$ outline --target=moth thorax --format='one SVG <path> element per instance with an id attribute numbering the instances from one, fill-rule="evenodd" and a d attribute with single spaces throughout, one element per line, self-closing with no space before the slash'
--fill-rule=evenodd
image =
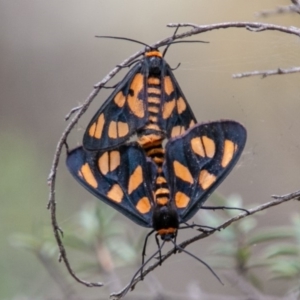
<path id="1" fill-rule="evenodd" d="M 152 74 L 159 75 L 161 72 L 162 67 L 160 66 L 162 65 L 161 61 L 161 57 L 153 56 L 149 58 L 149 73 Z"/>

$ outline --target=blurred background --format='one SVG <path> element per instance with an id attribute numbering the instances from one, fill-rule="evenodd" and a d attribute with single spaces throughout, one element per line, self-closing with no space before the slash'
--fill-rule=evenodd
<path id="1" fill-rule="evenodd" d="M 231 21 L 254 21 L 274 23 L 279 25 L 300 27 L 300 14 L 277 15 L 266 18 L 257 17 L 258 12 L 282 5 L 289 5 L 291 1 L 277 0 L 179 1 L 175 0 L 133 1 L 29 1 L 16 0 L 12 1 L 0 1 L 0 138 L 1 198 L 0 221 L 0 299 L 69 299 L 75 295 L 79 299 L 107 299 L 110 292 L 116 291 L 130 281 L 141 260 L 141 244 L 147 232 L 123 216 L 108 209 L 76 183 L 66 169 L 63 154 L 58 171 L 56 193 L 59 226 L 64 230 L 69 260 L 77 274 L 87 280 L 104 282 L 104 288 L 88 288 L 77 283 L 67 273 L 64 265 L 57 262 L 58 255 L 50 223 L 50 215 L 46 208 L 48 197 L 47 179 L 57 142 L 68 123 L 63 119 L 70 109 L 82 103 L 96 84 L 116 65 L 140 49 L 139 45 L 130 42 L 95 38 L 94 35 L 111 35 L 132 38 L 150 44 L 172 35 L 173 31 L 165 26 L 171 22 L 189 22 L 203 25 Z M 183 44 L 171 46 L 165 58 L 172 67 L 180 66 L 174 73 L 198 120 L 205 121 L 232 119 L 244 124 L 248 132 L 248 142 L 239 163 L 216 192 L 247 208 L 272 200 L 269 195 L 287 193 L 299 190 L 300 166 L 299 112 L 300 74 L 239 79 L 233 79 L 232 74 L 247 71 L 286 68 L 300 65 L 300 42 L 298 37 L 273 31 L 256 33 L 240 29 L 229 29 L 209 32 L 191 38 L 210 42 L 207 44 Z M 204 266 L 184 254 L 175 255 L 138 285 L 127 299 L 153 299 L 157 293 L 174 293 L 182 299 L 188 295 L 201 295 L 207 295 L 240 296 L 241 292 L 232 279 L 239 278 L 233 253 L 223 256 L 226 262 L 232 261 L 231 268 L 224 269 L 216 267 L 216 271 L 226 284 L 221 286 Z M 291 201 L 257 216 L 242 234 L 244 240 L 251 235 L 277 228 L 288 228 L 297 217 L 299 202 Z M 272 274 L 263 265 L 252 270 L 264 294 L 283 296 L 300 280 L 271 280 Z M 75 128 L 68 141 L 71 148 L 80 145 L 85 126 L 111 91 L 102 90 Z M 214 236 L 191 245 L 188 250 L 214 266 L 211 250 L 221 240 L 228 242 L 240 240 L 229 235 Z M 247 250 L 254 261 L 260 257 L 265 244 L 247 243 Z M 219 213 L 210 212 L 214 217 L 208 217 L 200 211 L 194 221 L 206 224 Z M 179 242 L 196 233 L 191 230 L 179 232 Z M 112 85 L 121 80 L 128 70 L 123 70 L 107 85 Z M 154 239 L 150 239 L 148 254 L 152 254 L 156 247 Z M 296 245 L 292 236 L 287 242 Z M 212 205 L 211 199 L 206 205 Z"/>

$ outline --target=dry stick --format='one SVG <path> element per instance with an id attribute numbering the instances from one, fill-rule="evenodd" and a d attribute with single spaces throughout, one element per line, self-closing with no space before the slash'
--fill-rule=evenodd
<path id="1" fill-rule="evenodd" d="M 257 17 L 266 17 L 279 14 L 290 13 L 300 13 L 300 4 L 293 4 L 291 5 L 285 6 L 281 6 L 275 9 L 262 11 L 262 12 L 257 13 Z"/>
<path id="2" fill-rule="evenodd" d="M 71 267 L 67 258 L 66 252 L 60 235 L 63 233 L 58 224 L 56 217 L 55 185 L 56 181 L 56 175 L 60 157 L 62 151 L 63 145 L 65 145 L 69 134 L 75 125 L 104 85 L 119 72 L 122 67 L 124 67 L 141 55 L 145 50 L 141 50 L 128 58 L 116 67 L 101 81 L 94 86 L 94 89 L 79 109 L 75 108 L 74 111 L 76 114 L 67 126 L 57 144 L 49 176 L 48 175 L 49 195 L 48 204 L 47 206 L 51 214 L 51 221 L 55 237 L 59 248 L 60 256 L 60 260 L 63 260 L 71 276 L 77 281 L 89 287 L 100 286 L 103 284 L 89 282 L 82 280 L 76 276 Z M 226 23 L 222 23 L 209 25 L 202 25 L 202 26 L 190 23 L 167 24 L 168 27 L 193 27 L 192 30 L 166 38 L 150 46 L 153 47 L 159 47 L 167 44 L 174 40 L 180 39 L 197 34 L 218 29 L 224 29 L 233 27 L 242 28 L 257 32 L 267 30 L 274 30 L 295 35 L 300 36 L 300 30 L 294 27 L 284 27 L 270 24 L 251 22 L 230 22 Z M 145 270 L 144 275 L 151 271 Z M 198 239 L 205 237 L 203 234 Z M 164 260 L 172 254 L 164 257 Z"/>
<path id="3" fill-rule="evenodd" d="M 237 79 L 246 77 L 255 76 L 262 76 L 262 78 L 266 78 L 267 76 L 278 75 L 289 74 L 296 73 L 300 72 L 300 67 L 292 67 L 294 68 L 285 69 L 279 68 L 276 70 L 255 71 L 246 72 L 233 74 L 232 77 Z"/>
<path id="4" fill-rule="evenodd" d="M 283 203 L 294 199 L 299 200 L 300 194 L 300 189 L 299 191 L 285 195 L 281 196 L 274 195 L 272 196 L 275 200 L 265 203 L 254 208 L 248 210 L 249 213 L 243 213 L 236 216 L 226 221 L 222 224 L 214 229 L 207 232 L 202 233 L 192 238 L 181 243 L 178 247 L 184 248 L 190 244 L 194 242 L 207 237 L 211 235 L 215 232 L 226 228 L 233 223 L 238 221 L 248 216 L 248 215 L 252 215 L 258 212 Z M 140 275 L 132 281 L 131 287 L 127 286 L 119 292 L 111 294 L 111 298 L 115 300 L 120 299 L 125 296 L 125 295 L 130 288 L 133 289 L 138 282 L 142 280 Z M 167 254 L 163 256 L 161 260 L 155 263 L 149 267 L 143 272 L 142 277 L 144 278 L 146 274 L 152 271 L 156 268 L 169 257 L 175 253 L 172 248 Z"/>

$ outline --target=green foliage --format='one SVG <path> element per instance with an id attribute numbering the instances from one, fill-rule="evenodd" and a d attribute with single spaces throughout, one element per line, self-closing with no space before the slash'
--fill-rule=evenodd
<path id="1" fill-rule="evenodd" d="M 262 288 L 265 278 L 261 278 L 255 271 L 258 268 L 268 275 L 269 280 L 292 280 L 296 286 L 300 279 L 300 215 L 295 213 L 291 218 L 292 224 L 286 227 L 280 226 L 270 228 L 258 229 L 257 226 L 256 216 L 249 216 L 238 222 L 234 223 L 223 231 L 216 233 L 218 240 L 211 248 L 214 258 L 211 265 L 218 268 L 229 270 L 234 270 L 250 282 L 256 287 Z M 202 212 L 201 216 L 204 217 L 205 223 L 216 227 L 237 213 L 235 210 L 225 210 L 220 214 L 215 214 Z M 243 207 L 242 199 L 235 194 L 227 199 L 215 195 L 211 198 L 215 205 L 237 207 Z"/>

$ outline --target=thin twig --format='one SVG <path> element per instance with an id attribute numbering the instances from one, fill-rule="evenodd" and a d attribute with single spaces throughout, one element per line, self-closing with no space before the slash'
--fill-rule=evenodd
<path id="1" fill-rule="evenodd" d="M 232 77 L 236 79 L 253 76 L 262 76 L 262 78 L 265 78 L 269 76 L 276 75 L 290 74 L 295 73 L 299 73 L 300 71 L 300 67 L 292 67 L 294 68 L 285 69 L 279 68 L 276 70 L 255 71 L 251 71 L 247 72 L 233 74 Z"/>
<path id="2" fill-rule="evenodd" d="M 300 12 L 300 4 L 291 4 L 293 5 L 283 6 L 278 7 L 275 9 L 267 10 L 257 13 L 257 17 L 266 17 L 274 15 L 282 14 L 287 13 L 295 13 L 295 12 L 299 14 Z"/>
<path id="3" fill-rule="evenodd" d="M 226 221 L 222 224 L 214 229 L 207 231 L 181 243 L 179 246 L 181 248 L 185 248 L 190 244 L 194 242 L 207 237 L 211 235 L 216 232 L 226 228 L 233 223 L 238 221 L 250 215 L 252 215 L 258 212 L 269 208 L 283 203 L 294 199 L 298 199 L 300 195 L 300 191 L 282 196 L 272 196 L 275 200 L 265 203 L 254 208 L 248 210 L 248 213 L 243 213 L 236 216 Z M 172 249 L 163 256 L 161 260 L 148 267 L 147 269 L 143 271 L 142 276 L 140 275 L 131 282 L 131 286 L 127 286 L 123 288 L 120 292 L 111 294 L 111 298 L 115 300 L 120 299 L 125 296 L 125 295 L 130 288 L 132 288 L 140 281 L 145 277 L 145 275 L 152 271 L 172 255 L 174 254 L 174 250 Z"/>

